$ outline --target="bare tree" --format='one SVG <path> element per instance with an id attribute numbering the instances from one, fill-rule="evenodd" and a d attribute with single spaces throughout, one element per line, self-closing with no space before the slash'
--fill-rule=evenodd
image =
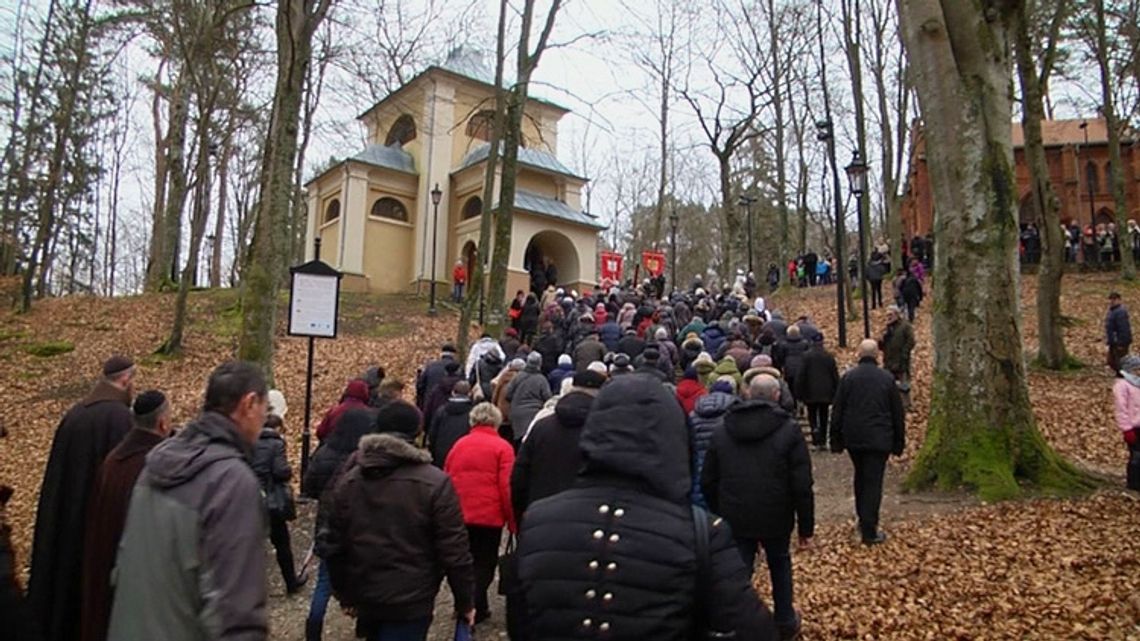
<path id="1" fill-rule="evenodd" d="M 955 240 L 940 245 L 934 268 L 934 377 L 927 435 L 909 478 L 911 486 L 969 487 L 988 500 L 1012 497 L 1021 493 L 1020 481 L 1055 490 L 1085 485 L 1083 477 L 1053 452 L 1037 429 L 1028 394 L 1020 317 L 1017 306 L 1008 303 L 1018 299 L 1016 245 L 1018 240 L 1011 133 L 1011 34 L 1017 11 L 1017 1 L 899 0 L 901 25 L 926 128 L 927 160 L 936 201 L 935 228 L 938 238 Z"/>

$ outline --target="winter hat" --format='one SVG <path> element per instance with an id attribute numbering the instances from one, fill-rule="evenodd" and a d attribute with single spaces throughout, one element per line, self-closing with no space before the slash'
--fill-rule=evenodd
<path id="1" fill-rule="evenodd" d="M 458 372 L 461 366 L 459 362 L 452 360 L 445 363 L 444 367 L 446 374 L 454 374 Z"/>
<path id="2" fill-rule="evenodd" d="M 385 405 L 379 410 L 375 422 L 378 433 L 393 433 L 409 441 L 413 439 L 419 434 L 422 421 L 422 416 L 419 410 L 407 402 L 400 400 L 395 400 Z"/>
<path id="3" fill-rule="evenodd" d="M 576 374 L 573 378 L 573 387 L 578 389 L 593 390 L 600 389 L 607 379 L 604 375 L 592 370 L 588 369 L 587 370 Z"/>
<path id="4" fill-rule="evenodd" d="M 770 356 L 765 354 L 760 354 L 753 358 L 750 363 L 750 369 L 753 368 L 772 367 L 772 360 Z"/>
<path id="5" fill-rule="evenodd" d="M 598 361 L 593 361 L 587 366 L 587 370 L 606 376 L 608 370 L 604 362 Z"/>
<path id="6" fill-rule="evenodd" d="M 457 351 L 454 345 L 450 343 L 444 343 L 441 348 L 441 354 L 449 354 L 453 355 L 457 353 Z"/>
<path id="7" fill-rule="evenodd" d="M 1131 372 L 1139 368 L 1140 368 L 1140 357 L 1130 354 L 1123 357 L 1120 361 L 1120 365 L 1119 370 L 1122 372 Z"/>
<path id="8" fill-rule="evenodd" d="M 708 352 L 701 352 L 693 362 L 693 365 L 699 370 L 701 365 L 709 365 L 710 370 L 715 367 L 716 363 Z"/>
<path id="9" fill-rule="evenodd" d="M 134 362 L 128 357 L 120 355 L 114 355 L 107 360 L 103 365 L 102 372 L 105 377 L 112 377 L 122 373 L 135 366 Z"/>
<path id="10" fill-rule="evenodd" d="M 735 383 L 730 376 L 721 376 L 711 387 L 710 392 L 718 392 L 732 395 L 736 394 Z"/>
<path id="11" fill-rule="evenodd" d="M 272 389 L 267 393 L 268 405 L 268 414 L 283 419 L 287 413 L 288 407 L 283 393 L 277 389 Z"/>
<path id="12" fill-rule="evenodd" d="M 561 354 L 558 358 L 557 362 L 559 366 L 568 366 L 573 364 L 572 358 L 567 354 Z"/>
<path id="13" fill-rule="evenodd" d="M 511 327 L 505 330 L 504 334 L 509 337 L 516 338 L 518 337 L 518 332 L 515 328 Z"/>
<path id="14" fill-rule="evenodd" d="M 659 341 L 665 341 L 668 337 L 668 331 L 663 327 L 658 327 L 655 333 L 655 338 Z"/>
<path id="15" fill-rule="evenodd" d="M 369 400 L 370 396 L 368 386 L 366 382 L 360 379 L 352 379 L 347 385 L 344 393 L 342 397 L 344 399 L 353 398 L 365 402 Z"/>
<path id="16" fill-rule="evenodd" d="M 656 364 L 660 357 L 660 352 L 656 346 L 647 346 L 642 353 L 643 360 L 648 364 Z"/>
<path id="17" fill-rule="evenodd" d="M 366 382 L 371 390 L 378 387 L 385 377 L 385 372 L 383 368 L 379 366 L 374 366 L 367 369 L 365 373 L 360 378 Z"/>
<path id="18" fill-rule="evenodd" d="M 527 355 L 526 362 L 527 366 L 539 367 L 542 365 L 543 359 L 542 355 L 537 352 L 532 352 Z"/>
<path id="19" fill-rule="evenodd" d="M 525 367 L 526 363 L 523 359 L 519 358 L 514 358 L 508 365 L 508 369 L 515 371 L 521 370 Z M 541 356 L 538 357 L 541 359 Z"/>
<path id="20" fill-rule="evenodd" d="M 612 375 L 629 372 L 630 367 L 630 360 L 629 356 L 623 353 L 619 353 L 615 355 L 611 372 Z"/>
<path id="21" fill-rule="evenodd" d="M 167 398 L 161 391 L 155 390 L 147 390 L 136 397 L 131 410 L 136 418 L 145 416 L 153 413 L 159 410 L 167 404 Z"/>

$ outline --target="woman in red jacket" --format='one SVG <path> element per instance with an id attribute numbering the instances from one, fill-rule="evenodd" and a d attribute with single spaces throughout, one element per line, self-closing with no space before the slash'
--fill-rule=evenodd
<path id="1" fill-rule="evenodd" d="M 490 618 L 487 590 L 494 579 L 503 525 L 507 525 L 511 533 L 516 533 L 510 493 L 510 478 L 515 458 L 513 447 L 497 433 L 503 419 L 502 414 L 492 403 L 484 402 L 473 407 L 469 416 L 471 431 L 456 442 L 445 461 L 444 470 L 451 478 L 459 499 L 468 533 L 475 570 L 476 624 Z"/>

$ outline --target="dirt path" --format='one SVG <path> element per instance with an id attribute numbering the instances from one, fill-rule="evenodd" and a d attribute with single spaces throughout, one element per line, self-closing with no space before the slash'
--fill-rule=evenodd
<path id="1" fill-rule="evenodd" d="M 852 465 L 847 455 L 812 451 L 816 515 L 817 524 L 851 523 L 852 540 L 856 536 L 852 486 Z M 883 529 L 889 533 L 892 523 L 908 520 L 917 520 L 978 504 L 975 499 L 963 494 L 949 494 L 905 493 L 901 491 L 903 471 L 893 463 L 888 466 L 882 509 Z M 282 581 L 271 555 L 267 550 L 271 579 L 270 597 L 272 639 L 276 641 L 302 641 L 313 581 L 297 596 L 286 598 Z M 436 605 L 436 619 L 428 636 L 429 641 L 450 641 L 453 637 L 452 599 L 445 582 Z M 354 639 L 352 620 L 341 613 L 334 600 L 327 615 L 324 639 L 333 641 Z M 479 639 L 506 639 L 503 598 L 493 594 L 491 604 L 493 617 L 476 631 Z M 292 526 L 294 550 L 306 550 L 311 540 L 313 506 L 302 506 L 300 517 Z"/>

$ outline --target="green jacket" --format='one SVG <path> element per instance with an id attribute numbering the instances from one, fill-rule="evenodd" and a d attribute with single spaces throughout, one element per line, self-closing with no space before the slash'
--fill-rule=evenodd
<path id="1" fill-rule="evenodd" d="M 901 318 L 896 322 L 888 326 L 880 343 L 880 348 L 883 352 L 883 367 L 895 374 L 904 373 L 910 375 L 911 353 L 915 345 L 913 326 L 905 318 Z"/>
<path id="2" fill-rule="evenodd" d="M 733 358 L 726 355 L 717 365 L 705 380 L 706 387 L 711 388 L 718 378 L 722 376 L 730 376 L 735 380 L 738 393 L 741 387 L 743 378 Z"/>

